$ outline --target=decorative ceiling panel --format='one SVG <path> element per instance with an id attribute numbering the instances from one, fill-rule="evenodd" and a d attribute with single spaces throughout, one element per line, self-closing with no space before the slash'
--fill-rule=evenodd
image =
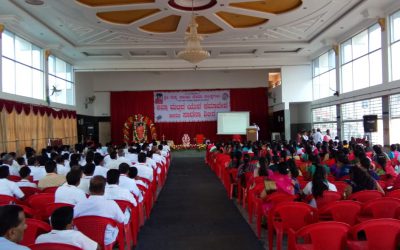
<path id="1" fill-rule="evenodd" d="M 235 3 L 231 3 L 230 6 L 240 8 L 258 11 L 269 13 L 279 14 L 287 12 L 295 9 L 302 5 L 302 1 L 300 0 L 267 0 L 263 1 L 241 2 Z"/>
<path id="2" fill-rule="evenodd" d="M 217 15 L 231 26 L 235 28 L 247 28 L 256 26 L 264 24 L 269 21 L 267 20 L 269 19 L 245 15 L 232 13 L 230 12 L 221 11 L 216 13 Z"/>
<path id="3" fill-rule="evenodd" d="M 163 33 L 173 32 L 176 31 L 180 21 L 181 17 L 182 16 L 175 15 L 172 15 L 159 19 L 158 20 L 142 26 L 140 28 L 143 30 L 148 32 Z"/>
<path id="4" fill-rule="evenodd" d="M 104 12 L 100 12 L 96 14 L 98 17 L 104 20 L 112 23 L 121 24 L 129 24 L 154 14 L 160 11 L 159 9 L 140 9 L 138 10 L 116 11 Z"/>
<path id="5" fill-rule="evenodd" d="M 92 7 L 107 6 L 125 5 L 130 4 L 136 4 L 149 3 L 153 3 L 156 1 L 154 0 L 75 0 L 81 3 Z"/>

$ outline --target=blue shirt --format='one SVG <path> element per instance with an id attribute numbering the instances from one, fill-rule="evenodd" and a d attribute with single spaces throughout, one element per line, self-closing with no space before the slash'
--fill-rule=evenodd
<path id="1" fill-rule="evenodd" d="M 9 240 L 4 237 L 0 237 L 0 249 L 3 250 L 29 250 L 31 249 L 25 246 L 19 245 Z"/>

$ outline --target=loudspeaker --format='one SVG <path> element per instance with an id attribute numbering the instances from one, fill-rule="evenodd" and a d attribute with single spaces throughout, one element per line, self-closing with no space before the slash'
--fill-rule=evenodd
<path id="1" fill-rule="evenodd" d="M 365 115 L 364 114 L 363 119 L 364 132 L 368 133 L 371 132 L 377 132 L 377 122 L 378 116 L 376 115 Z"/>

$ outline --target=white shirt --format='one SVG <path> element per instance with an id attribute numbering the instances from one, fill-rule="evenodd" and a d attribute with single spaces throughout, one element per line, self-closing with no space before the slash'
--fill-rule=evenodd
<path id="1" fill-rule="evenodd" d="M 41 243 L 59 243 L 71 245 L 81 248 L 84 250 L 96 250 L 97 248 L 97 243 L 86 236 L 82 233 L 78 231 L 72 230 L 54 230 L 54 228 L 51 232 L 44 234 L 39 235 L 36 240 L 35 242 L 36 244 Z"/>
<path id="2" fill-rule="evenodd" d="M 314 133 L 313 138 L 314 143 L 317 144 L 319 142 L 321 142 L 321 144 L 323 140 L 323 136 L 321 132 L 317 131 L 318 132 Z"/>
<path id="3" fill-rule="evenodd" d="M 78 187 L 80 189 L 86 193 L 87 194 L 89 194 L 89 191 L 90 181 L 93 176 L 83 176 L 80 181 L 80 183 Z"/>
<path id="4" fill-rule="evenodd" d="M 5 250 L 29 250 L 31 249 L 27 247 L 22 245 L 17 244 L 9 240 L 4 237 L 0 237 L 0 249 Z"/>
<path id="5" fill-rule="evenodd" d="M 66 203 L 74 205 L 86 200 L 86 195 L 84 191 L 75 186 L 67 184 L 61 185 L 63 186 L 58 187 L 55 193 L 55 203 Z"/>
<path id="6" fill-rule="evenodd" d="M 132 193 L 128 190 L 119 186 L 115 184 L 110 184 L 112 185 L 107 184 L 105 188 L 105 192 L 104 196 L 108 199 L 111 200 L 122 200 L 130 202 L 132 205 L 137 206 L 137 203 Z"/>
<path id="7" fill-rule="evenodd" d="M 106 155 L 105 157 L 104 155 L 104 162 L 107 166 L 108 163 L 111 159 L 110 155 Z"/>
<path id="8" fill-rule="evenodd" d="M 124 156 L 129 160 L 131 166 L 133 163 L 137 163 L 138 161 L 138 155 L 133 153 L 128 153 Z"/>
<path id="9" fill-rule="evenodd" d="M 149 180 L 150 182 L 153 181 L 153 169 L 145 163 L 137 163 L 139 164 L 135 164 L 136 169 L 137 167 L 138 172 L 138 176 Z"/>
<path id="10" fill-rule="evenodd" d="M 61 164 L 57 164 L 57 174 L 61 175 L 66 176 L 69 171 L 70 171 L 70 167 L 67 167 Z"/>
<path id="11" fill-rule="evenodd" d="M 146 164 L 150 166 L 154 169 L 158 168 L 157 167 L 156 161 L 148 157 L 146 159 Z"/>
<path id="12" fill-rule="evenodd" d="M 119 169 L 119 165 L 121 163 L 116 159 L 110 159 L 110 161 L 104 166 L 108 169 Z"/>
<path id="13" fill-rule="evenodd" d="M 40 180 L 47 175 L 47 171 L 46 173 L 44 166 L 28 166 L 31 170 L 31 174 L 30 174 L 33 178 L 34 181 L 38 181 Z"/>
<path id="14" fill-rule="evenodd" d="M 103 196 L 96 195 L 92 195 L 87 199 L 77 204 L 74 208 L 74 218 L 85 216 L 99 216 L 113 219 L 120 223 L 124 222 L 125 216 L 116 202 L 112 200 L 108 200 Z M 107 225 L 105 232 L 105 243 L 106 245 L 110 244 L 116 240 L 118 233 L 118 228 Z"/>
<path id="15" fill-rule="evenodd" d="M 138 197 L 138 201 L 141 202 L 142 202 L 143 198 L 139 188 L 138 188 L 135 180 L 130 178 L 123 174 L 121 174 L 119 180 L 119 185 L 120 187 L 125 189 L 132 193 L 136 196 Z"/>
<path id="16" fill-rule="evenodd" d="M 17 187 L 30 187 L 37 188 L 37 187 L 36 183 L 33 183 L 28 180 L 24 179 L 23 179 L 18 182 L 15 183 L 19 186 Z"/>
<path id="17" fill-rule="evenodd" d="M 312 181 L 311 181 L 307 183 L 303 190 L 303 193 L 306 195 L 312 195 Z M 329 182 L 326 182 L 327 185 L 328 183 L 328 190 L 331 191 L 337 191 L 337 189 L 335 185 Z M 309 205 L 314 206 L 312 207 L 317 207 L 316 201 L 314 198 L 310 201 Z"/>
<path id="18" fill-rule="evenodd" d="M 108 170 L 108 169 L 102 166 L 98 165 L 99 166 L 95 166 L 95 168 L 93 176 L 99 175 L 104 177 L 106 178 Z"/>
<path id="19" fill-rule="evenodd" d="M 19 167 L 13 165 L 3 164 L 4 166 L 8 166 L 9 170 L 9 174 L 15 176 L 20 176 L 19 173 Z"/>
<path id="20" fill-rule="evenodd" d="M 124 163 L 126 163 L 130 166 L 132 166 L 132 162 L 127 158 L 123 156 L 119 156 L 121 157 L 118 157 L 117 161 L 119 162 L 118 166 L 119 168 L 119 164 Z"/>
<path id="21" fill-rule="evenodd" d="M 24 194 L 15 182 L 10 181 L 7 179 L 3 178 L 1 179 L 0 180 L 0 195 L 14 196 L 18 198 L 23 198 L 24 196 Z"/>

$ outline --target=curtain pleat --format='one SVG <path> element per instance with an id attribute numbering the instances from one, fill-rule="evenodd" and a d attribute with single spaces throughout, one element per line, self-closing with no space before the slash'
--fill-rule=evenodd
<path id="1" fill-rule="evenodd" d="M 77 143 L 77 124 L 76 117 L 72 115 L 69 117 L 68 115 L 54 118 L 51 113 L 42 115 L 39 111 L 35 114 L 31 109 L 28 115 L 23 110 L 18 114 L 17 110 L 14 107 L 9 114 L 6 109 L 1 110 L 0 115 L 0 152 L 15 152 L 21 156 L 24 152 L 24 148 L 28 146 L 38 150 L 40 150 L 48 145 L 50 139 L 62 139 L 63 144 L 70 145 Z"/>

